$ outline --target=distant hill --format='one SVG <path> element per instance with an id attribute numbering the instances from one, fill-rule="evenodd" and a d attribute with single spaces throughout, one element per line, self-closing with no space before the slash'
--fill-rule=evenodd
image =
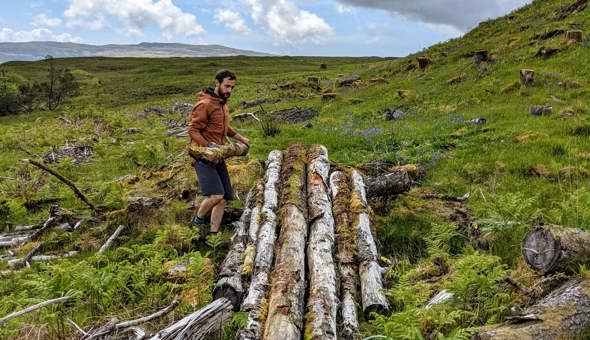
<path id="1" fill-rule="evenodd" d="M 246 50 L 236 49 L 219 45 L 195 45 L 175 43 L 143 43 L 132 45 L 118 45 L 114 44 L 104 45 L 90 45 L 84 44 L 42 41 L 37 41 L 33 42 L 16 42 L 18 43 L 6 42 L 0 43 L 0 63 L 11 61 L 30 61 L 43 59 L 47 55 L 51 55 L 54 57 L 80 57 L 95 56 L 118 57 L 199 57 L 232 56 L 240 55 L 251 56 L 269 56 L 270 54 Z"/>

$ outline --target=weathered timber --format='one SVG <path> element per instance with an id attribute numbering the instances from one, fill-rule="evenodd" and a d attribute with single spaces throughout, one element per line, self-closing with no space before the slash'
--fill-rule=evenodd
<path id="1" fill-rule="evenodd" d="M 25 314 L 36 310 L 52 304 L 58 303 L 65 302 L 72 298 L 68 296 L 64 296 L 59 298 L 48 300 L 35 305 L 31 306 L 19 311 L 10 314 L 4 317 L 0 318 L 0 326 L 4 324 L 10 320 Z"/>
<path id="2" fill-rule="evenodd" d="M 104 244 L 102 245 L 97 254 L 100 255 L 110 248 L 113 243 L 120 235 L 124 230 L 127 227 L 124 225 L 120 225 Z"/>
<path id="3" fill-rule="evenodd" d="M 373 236 L 371 232 L 367 201 L 366 200 L 366 191 L 364 181 L 362 177 L 357 171 L 352 171 L 352 177 L 353 189 L 351 201 L 351 206 L 357 213 L 354 223 L 357 234 L 358 253 L 358 257 L 360 261 L 359 270 L 359 274 L 361 281 L 361 291 L 363 311 L 366 317 L 370 316 L 371 312 L 384 313 L 389 309 L 389 303 L 383 292 L 383 285 L 381 275 L 382 269 L 377 262 L 378 255 Z"/>
<path id="4" fill-rule="evenodd" d="M 248 192 L 243 212 L 239 220 L 234 223 L 235 229 L 236 230 L 232 239 L 232 245 L 224 261 L 221 266 L 213 292 L 213 297 L 216 299 L 223 297 L 228 298 L 234 306 L 234 310 L 238 310 L 244 290 L 241 276 L 239 270 L 243 260 L 242 256 L 245 249 L 245 244 L 248 236 L 248 227 L 250 223 L 251 212 L 256 202 L 257 192 L 264 190 L 261 180 Z"/>
<path id="5" fill-rule="evenodd" d="M 351 340 L 358 337 L 359 330 L 357 306 L 358 294 L 357 288 L 358 282 L 358 267 L 355 262 L 356 252 L 357 248 L 356 243 L 356 235 L 351 222 L 351 214 L 349 213 L 350 203 L 350 196 L 349 179 L 342 171 L 334 171 L 330 177 L 330 185 L 332 197 L 332 210 L 335 222 L 336 240 L 336 257 L 340 282 L 340 288 L 339 297 L 341 302 L 340 309 L 340 315 L 339 336 L 343 339 Z"/>
<path id="6" fill-rule="evenodd" d="M 281 171 L 281 181 L 284 185 L 281 191 L 280 222 L 279 220 L 280 230 L 276 249 L 274 269 L 270 277 L 271 288 L 269 298 L 269 306 L 264 333 L 264 339 L 298 340 L 302 338 L 306 282 L 305 267 L 305 248 L 307 237 L 306 175 L 305 165 L 306 161 L 305 148 L 300 144 L 295 144 L 288 148 L 285 154 Z"/>
<path id="7" fill-rule="evenodd" d="M 70 251 L 68 252 L 63 254 L 53 255 L 42 255 L 32 256 L 32 257 L 28 259 L 27 263 L 29 263 L 35 261 L 50 261 L 63 258 L 71 257 L 76 255 L 79 253 L 76 251 Z M 13 259 L 8 261 L 8 266 L 11 267 L 17 267 L 22 264 L 23 264 L 24 259 Z"/>
<path id="8" fill-rule="evenodd" d="M 175 323 L 157 333 L 151 340 L 167 340 L 180 339 L 201 340 L 214 333 L 223 329 L 224 324 L 231 318 L 232 303 L 229 299 L 221 298 L 214 301 L 197 311 L 187 316 Z"/>
<path id="9" fill-rule="evenodd" d="M 262 218 L 261 214 L 264 195 L 264 183 L 261 182 L 255 196 L 249 222 L 246 226 L 247 228 L 247 243 L 242 256 L 243 260 L 240 269 L 241 276 L 250 276 L 252 273 L 253 265 L 256 253 L 256 243 Z"/>
<path id="10" fill-rule="evenodd" d="M 524 309 L 519 316 L 511 317 L 509 322 L 497 325 L 485 326 L 473 337 L 477 340 L 500 339 L 523 339 L 538 340 L 561 339 L 582 339 L 590 329 L 590 277 L 577 277 L 567 282 L 531 306 Z"/>
<path id="11" fill-rule="evenodd" d="M 268 303 L 266 297 L 268 285 L 268 276 L 272 266 L 274 253 L 274 248 L 276 237 L 276 214 L 278 206 L 279 178 L 283 155 L 280 151 L 272 151 L 269 155 L 269 161 L 265 177 L 264 199 L 261 211 L 261 215 L 262 221 L 258 233 L 256 247 L 256 254 L 253 266 L 251 283 L 247 295 L 242 304 L 241 310 L 249 312 L 247 324 L 246 328 L 242 330 L 238 333 L 238 338 L 243 339 L 259 339 L 262 335 Z"/>
<path id="12" fill-rule="evenodd" d="M 198 160 L 203 159 L 211 162 L 218 163 L 230 157 L 243 156 L 247 154 L 250 148 L 245 144 L 240 142 L 235 142 L 222 145 L 218 147 L 204 147 L 193 145 L 191 145 L 188 151 L 190 156 Z"/>
<path id="13" fill-rule="evenodd" d="M 380 176 L 379 176 L 367 181 L 367 197 L 388 197 L 402 193 L 403 193 L 409 190 L 412 183 L 407 170 L 404 168 L 397 168 L 390 173 Z"/>
<path id="14" fill-rule="evenodd" d="M 548 224 L 537 226 L 530 230 L 525 236 L 522 243 L 522 253 L 526 262 L 531 268 L 544 274 L 546 274 L 556 271 L 563 271 L 574 269 L 580 264 L 588 263 L 590 260 L 590 233 L 576 228 L 571 228 L 555 225 Z"/>
<path id="15" fill-rule="evenodd" d="M 338 301 L 336 294 L 336 271 L 333 256 L 335 236 L 334 227 L 334 222 L 328 184 L 329 178 L 330 164 L 328 160 L 328 151 L 323 145 L 313 145 L 309 153 L 308 177 L 307 181 L 309 218 L 310 222 L 310 232 L 307 253 L 307 259 L 310 277 L 310 285 L 309 289 L 306 337 L 310 339 L 336 339 L 337 324 L 336 320 Z"/>

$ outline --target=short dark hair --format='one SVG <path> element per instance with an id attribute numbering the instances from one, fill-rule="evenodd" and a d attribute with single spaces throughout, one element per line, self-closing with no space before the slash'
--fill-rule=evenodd
<path id="1" fill-rule="evenodd" d="M 235 80 L 237 79 L 236 75 L 232 72 L 226 69 L 216 72 L 218 73 L 215 75 L 215 79 L 219 81 L 219 83 L 222 83 L 225 78 L 229 78 L 229 80 Z"/>

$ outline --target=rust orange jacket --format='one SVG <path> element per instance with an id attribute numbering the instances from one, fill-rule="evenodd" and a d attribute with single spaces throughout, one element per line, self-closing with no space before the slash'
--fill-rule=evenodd
<path id="1" fill-rule="evenodd" d="M 191 113 L 188 130 L 191 142 L 191 145 L 196 145 L 206 147 L 211 142 L 221 145 L 226 144 L 226 136 L 233 137 L 237 133 L 229 124 L 229 109 L 226 103 L 214 93 L 213 89 L 208 89 L 197 94 L 197 101 Z"/>

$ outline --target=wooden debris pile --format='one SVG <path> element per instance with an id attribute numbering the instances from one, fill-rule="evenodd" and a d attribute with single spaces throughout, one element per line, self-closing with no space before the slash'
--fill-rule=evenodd
<path id="1" fill-rule="evenodd" d="M 241 218 L 235 223 L 236 231 L 228 254 L 221 266 L 213 294 L 214 304 L 229 300 L 234 310 L 248 313 L 246 326 L 237 333 L 236 339 L 300 339 L 304 337 L 314 339 L 358 338 L 359 314 L 369 317 L 372 312 L 382 313 L 389 310 L 389 303 L 383 292 L 382 269 L 377 262 L 378 255 L 372 232 L 366 185 L 359 171 L 332 167 L 328 157 L 328 149 L 318 144 L 307 150 L 300 144 L 293 144 L 285 151 L 272 151 L 269 155 L 264 178 L 251 189 Z M 186 338 L 201 338 L 206 336 L 200 331 Z M 226 309 L 220 309 L 220 313 L 226 313 Z M 217 317 L 215 312 L 208 317 Z"/>

